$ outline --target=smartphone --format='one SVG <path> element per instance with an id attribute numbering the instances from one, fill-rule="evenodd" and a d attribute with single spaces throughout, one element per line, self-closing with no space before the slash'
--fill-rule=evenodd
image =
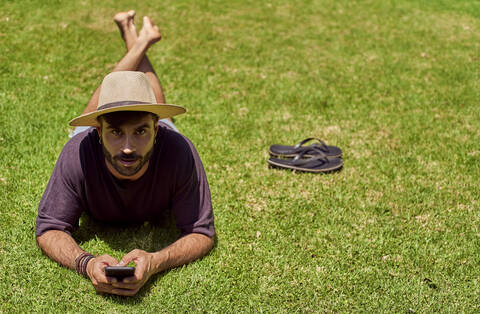
<path id="1" fill-rule="evenodd" d="M 127 277 L 133 276 L 135 271 L 135 267 L 117 266 L 108 266 L 106 267 L 105 268 L 105 272 L 107 276 L 111 277 L 115 277 L 119 279 L 121 279 Z"/>

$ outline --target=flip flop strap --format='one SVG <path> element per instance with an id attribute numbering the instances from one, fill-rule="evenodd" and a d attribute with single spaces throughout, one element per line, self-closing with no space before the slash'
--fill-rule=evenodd
<path id="1" fill-rule="evenodd" d="M 315 143 L 306 147 L 304 148 L 317 148 L 321 150 L 322 151 L 328 151 L 328 149 L 325 142 L 318 138 L 311 137 L 306 139 L 305 139 L 300 142 L 293 147 L 296 149 L 297 149 L 301 147 L 308 142 L 313 140 L 317 140 L 320 144 L 319 146 L 317 143 Z"/>
<path id="2" fill-rule="evenodd" d="M 320 149 L 316 147 L 313 147 L 310 149 L 318 151 L 316 155 L 309 158 L 304 159 L 303 157 L 307 152 L 307 150 L 304 150 L 295 156 L 292 160 L 292 165 L 299 166 L 306 164 L 313 161 L 317 160 L 321 161 L 325 163 L 328 163 L 328 159 L 326 155 Z"/>

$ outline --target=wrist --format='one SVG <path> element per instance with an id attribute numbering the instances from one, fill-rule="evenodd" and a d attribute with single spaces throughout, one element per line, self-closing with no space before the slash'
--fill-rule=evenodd
<path id="1" fill-rule="evenodd" d="M 94 257 L 93 255 L 89 253 L 84 252 L 78 256 L 75 260 L 75 268 L 78 274 L 82 275 L 88 278 L 87 269 L 88 264 Z"/>
<path id="2" fill-rule="evenodd" d="M 92 267 L 94 267 L 94 261 L 96 258 L 97 257 L 92 257 L 94 258 L 89 259 L 86 264 L 85 273 L 85 277 L 90 278 L 91 278 L 92 271 Z"/>
<path id="3" fill-rule="evenodd" d="M 165 248 L 164 250 L 152 253 L 152 274 L 155 274 L 163 271 L 169 268 L 167 265 L 168 265 L 168 252 L 165 251 Z"/>

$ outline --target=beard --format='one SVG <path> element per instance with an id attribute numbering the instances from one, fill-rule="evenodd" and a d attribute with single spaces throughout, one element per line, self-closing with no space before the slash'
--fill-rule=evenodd
<path id="1" fill-rule="evenodd" d="M 107 150 L 102 143 L 102 149 L 104 153 L 106 159 L 115 170 L 119 173 L 124 176 L 132 176 L 136 174 L 149 160 L 153 153 L 154 146 L 143 156 L 136 154 L 135 152 L 131 154 L 119 154 L 112 156 Z M 126 167 L 121 164 L 122 159 L 130 161 L 140 161 L 136 167 Z"/>

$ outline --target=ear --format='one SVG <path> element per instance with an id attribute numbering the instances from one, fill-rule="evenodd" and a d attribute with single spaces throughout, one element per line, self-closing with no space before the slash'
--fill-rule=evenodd
<path id="1" fill-rule="evenodd" d="M 96 130 L 100 139 L 101 139 L 102 135 L 101 137 L 101 127 L 96 127 Z"/>
<path id="2" fill-rule="evenodd" d="M 159 127 L 158 122 L 158 121 L 154 124 L 155 138 L 158 132 Z"/>

